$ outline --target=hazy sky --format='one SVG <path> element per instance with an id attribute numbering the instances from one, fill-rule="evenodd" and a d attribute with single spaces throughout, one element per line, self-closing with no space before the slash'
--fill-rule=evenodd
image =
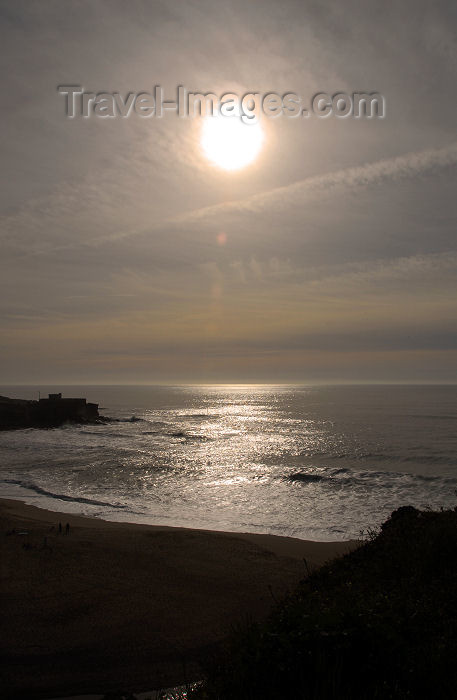
<path id="1" fill-rule="evenodd" d="M 1 338 L 0 383 L 253 382 L 364 380 L 455 381 L 457 353 L 457 132 L 457 6 L 455 2 L 243 1 L 167 2 L 58 0 L 34 2 L 0 2 L 2 55 L 2 152 L 0 292 Z M 181 119 L 171 113 L 162 118 L 67 119 L 57 85 L 78 84 L 92 92 L 150 92 L 159 84 L 171 100 L 178 85 L 202 92 L 294 92 L 308 100 L 317 92 L 377 91 L 386 97 L 385 119 L 262 119 L 265 137 L 260 157 L 245 169 L 231 173 L 208 164 L 200 146 L 201 119 Z"/>

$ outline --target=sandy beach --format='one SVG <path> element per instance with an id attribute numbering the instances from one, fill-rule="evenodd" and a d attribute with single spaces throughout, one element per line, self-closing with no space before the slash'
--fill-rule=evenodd
<path id="1" fill-rule="evenodd" d="M 223 640 L 233 626 L 249 618 L 260 619 L 268 613 L 274 601 L 292 589 L 306 573 L 305 563 L 311 569 L 354 548 L 356 542 L 314 542 L 267 535 L 228 533 L 110 522 L 44 510 L 12 500 L 0 500 L 1 537 L 2 684 L 8 698 L 43 698 L 126 689 L 138 691 L 173 685 L 198 679 L 198 661 Z"/>

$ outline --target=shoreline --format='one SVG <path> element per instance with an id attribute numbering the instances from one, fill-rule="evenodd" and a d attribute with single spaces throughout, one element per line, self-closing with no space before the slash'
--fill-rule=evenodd
<path id="1" fill-rule="evenodd" d="M 313 569 L 357 546 L 357 541 L 317 542 L 273 535 L 225 532 L 112 521 L 39 508 L 17 500 L 1 498 L 0 502 L 1 542 L 1 595 L 4 607 L 2 643 L 6 697 L 50 698 L 126 690 L 133 692 L 180 685 L 198 678 L 199 660 L 210 654 L 222 642 L 233 626 L 249 619 L 260 620 L 266 616 L 276 600 L 293 590 L 309 569 Z M 70 533 L 65 535 L 66 522 Z"/>
<path id="2" fill-rule="evenodd" d="M 51 522 L 59 521 L 84 527 L 105 528 L 118 527 L 132 530 L 137 528 L 141 530 L 148 529 L 152 531 L 167 531 L 179 533 L 201 533 L 215 536 L 241 538 L 269 551 L 279 556 L 285 556 L 302 560 L 309 555 L 320 565 L 326 561 L 323 557 L 334 552 L 346 551 L 345 546 L 355 547 L 358 539 L 338 540 L 318 540 L 304 539 L 287 535 L 276 535 L 268 533 L 262 533 L 222 530 L 174 525 L 170 525 L 124 520 L 108 520 L 97 515 L 76 513 L 65 510 L 55 510 L 40 505 L 36 505 L 18 497 L 0 496 L 0 514 L 5 507 L 15 517 L 25 517 L 37 522 Z"/>
<path id="3" fill-rule="evenodd" d="M 183 522 L 177 517 L 170 518 L 168 523 L 164 522 L 159 515 L 155 515 L 145 512 L 130 510 L 130 506 L 82 497 L 74 499 L 66 494 L 57 494 L 33 485 L 24 484 L 18 480 L 8 480 L 4 483 L 11 487 L 0 493 L 0 501 L 12 501 L 54 513 L 60 513 L 62 518 L 69 516 L 88 518 L 90 520 L 129 525 L 140 525 L 163 529 L 199 531 L 238 535 L 258 535 L 273 538 L 332 544 L 359 540 L 360 529 L 352 535 L 339 530 L 337 534 L 324 530 L 317 532 L 306 532 L 298 534 L 279 533 L 262 531 L 261 525 L 253 525 L 254 531 L 236 530 L 230 530 L 230 524 L 225 522 L 226 530 L 216 522 L 203 522 L 197 519 L 193 522 Z M 81 512 L 81 507 L 86 512 Z"/>

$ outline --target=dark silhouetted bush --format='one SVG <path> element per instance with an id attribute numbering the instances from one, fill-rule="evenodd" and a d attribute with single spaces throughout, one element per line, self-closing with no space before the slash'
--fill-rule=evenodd
<path id="1" fill-rule="evenodd" d="M 372 700 L 436 698 L 451 700 L 457 697 L 457 515 L 455 511 L 425 512 L 404 506 L 394 512 L 377 533 L 352 553 L 330 563 L 302 582 L 296 592 L 277 607 L 266 623 L 236 630 L 223 652 L 206 664 L 204 685 L 194 696 L 196 700 L 279 700 L 283 698 L 319 700 Z"/>

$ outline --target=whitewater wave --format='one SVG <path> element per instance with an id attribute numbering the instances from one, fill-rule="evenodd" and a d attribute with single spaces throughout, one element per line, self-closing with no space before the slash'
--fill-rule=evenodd
<path id="1" fill-rule="evenodd" d="M 280 477 L 284 480 L 294 483 L 310 483 L 325 482 L 337 486 L 348 485 L 355 486 L 360 485 L 369 486 L 384 487 L 388 488 L 395 484 L 400 483 L 404 485 L 420 482 L 424 482 L 433 483 L 451 488 L 457 486 L 457 478 L 437 475 L 428 475 L 399 472 L 373 471 L 368 470 L 364 471 L 357 471 L 344 468 L 339 469 L 329 468 L 315 468 L 308 471 L 300 471 L 287 474 Z"/>
<path id="2" fill-rule="evenodd" d="M 448 451 L 439 451 L 435 449 L 432 453 L 421 453 L 415 452 L 410 455 L 386 452 L 377 452 L 363 451 L 358 453 L 346 452 L 340 452 L 336 454 L 326 453 L 321 453 L 321 455 L 314 454 L 314 456 L 322 456 L 337 460 L 343 460 L 352 459 L 358 461 L 369 461 L 382 463 L 386 462 L 390 463 L 394 462 L 408 464 L 434 464 L 457 465 L 457 457 L 450 456 Z M 303 456 L 313 456 L 307 453 L 303 453 Z"/>
<path id="3" fill-rule="evenodd" d="M 64 495 L 66 494 L 57 494 L 44 489 L 33 483 L 21 480 L 11 479 L 5 479 L 1 482 L 19 486 L 25 489 L 30 490 L 40 495 L 46 496 L 51 498 L 68 502 L 72 502 L 91 505 L 104 506 L 117 509 L 127 509 L 127 506 L 83 497 Z"/>

